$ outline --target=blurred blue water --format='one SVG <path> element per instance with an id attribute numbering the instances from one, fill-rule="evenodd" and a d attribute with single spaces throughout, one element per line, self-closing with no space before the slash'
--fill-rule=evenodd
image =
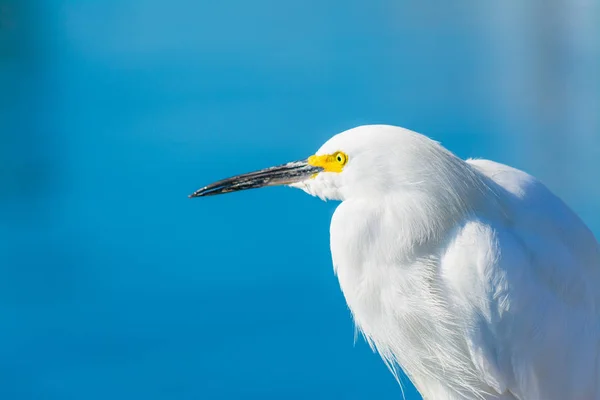
<path id="1" fill-rule="evenodd" d="M 474 2 L 446 4 L 381 1 L 279 2 L 274 0 L 209 2 L 136 0 L 26 2 L 0 0 L 0 374 L 0 399 L 242 399 L 398 399 L 401 391 L 378 357 L 359 339 L 354 347 L 354 328 L 330 264 L 327 227 L 336 203 L 324 203 L 292 189 L 275 188 L 191 201 L 188 193 L 215 179 L 308 156 L 334 133 L 364 123 L 393 123 L 428 134 L 461 156 L 490 158 L 524 168 L 543 179 L 599 232 L 597 171 L 600 164 L 598 73 L 598 27 L 591 11 L 560 3 L 540 10 L 511 6 L 484 6 Z M 409 385 L 406 399 L 419 398 Z"/>

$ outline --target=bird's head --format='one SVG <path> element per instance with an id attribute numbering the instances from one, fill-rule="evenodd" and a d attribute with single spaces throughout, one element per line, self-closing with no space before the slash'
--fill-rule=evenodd
<path id="1" fill-rule="evenodd" d="M 422 135 L 399 127 L 384 125 L 367 125 L 351 129 L 333 136 L 313 155 L 304 160 L 289 163 L 225 179 L 206 186 L 193 193 L 190 197 L 201 197 L 267 186 L 286 185 L 299 188 L 322 199 L 343 200 L 355 197 L 370 197 L 400 191 L 416 191 L 435 184 L 434 167 L 446 158 L 456 158 L 437 143 Z"/>

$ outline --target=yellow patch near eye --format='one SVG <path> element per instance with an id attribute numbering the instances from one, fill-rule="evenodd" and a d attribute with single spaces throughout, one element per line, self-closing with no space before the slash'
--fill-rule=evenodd
<path id="1" fill-rule="evenodd" d="M 348 156 L 344 153 L 339 151 L 333 154 L 321 155 L 313 155 L 308 158 L 308 164 L 315 166 L 322 167 L 325 172 L 333 172 L 338 173 L 342 172 L 344 166 L 348 160 Z"/>

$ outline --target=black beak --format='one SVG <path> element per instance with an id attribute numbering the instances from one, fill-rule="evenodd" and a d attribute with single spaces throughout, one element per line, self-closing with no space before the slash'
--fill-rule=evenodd
<path id="1" fill-rule="evenodd" d="M 307 160 L 302 160 L 288 163 L 283 165 L 268 168 L 257 171 L 244 174 L 221 180 L 206 186 L 189 195 L 189 198 L 215 195 L 244 190 L 264 187 L 266 186 L 287 185 L 303 181 L 322 171 L 323 168 L 308 164 Z"/>

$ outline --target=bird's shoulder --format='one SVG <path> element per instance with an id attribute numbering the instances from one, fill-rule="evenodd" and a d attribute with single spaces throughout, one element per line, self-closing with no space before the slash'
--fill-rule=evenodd
<path id="1" fill-rule="evenodd" d="M 501 189 L 499 193 L 504 211 L 503 218 L 497 218 L 492 222 L 496 228 L 507 229 L 526 246 L 528 252 L 533 255 L 538 251 L 544 254 L 548 254 L 548 247 L 564 251 L 570 260 L 565 259 L 561 262 L 570 264 L 572 268 L 581 268 L 593 274 L 600 273 L 600 247 L 592 232 L 580 218 L 557 196 L 539 180 L 523 171 L 506 165 L 487 160 L 469 160 L 468 163 L 477 169 L 494 185 Z M 554 263 L 561 263 L 560 259 Z"/>

